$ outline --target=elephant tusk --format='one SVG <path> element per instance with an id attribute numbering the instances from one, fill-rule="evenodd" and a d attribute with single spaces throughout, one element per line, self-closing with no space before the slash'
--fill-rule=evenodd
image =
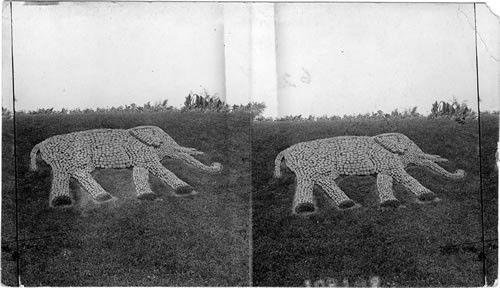
<path id="1" fill-rule="evenodd" d="M 421 153 L 423 154 L 418 154 L 418 157 L 424 159 L 429 160 L 435 162 L 446 162 L 449 161 L 445 158 L 440 157 L 442 156 L 429 154 Z"/>
<path id="2" fill-rule="evenodd" d="M 191 155 L 204 155 L 205 153 L 201 151 L 196 150 L 195 148 L 191 148 L 179 146 L 178 146 L 174 148 L 174 149 L 179 152 L 184 153 Z"/>

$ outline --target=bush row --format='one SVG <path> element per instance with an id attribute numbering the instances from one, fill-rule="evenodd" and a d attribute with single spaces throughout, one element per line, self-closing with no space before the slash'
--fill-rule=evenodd
<path id="1" fill-rule="evenodd" d="M 16 115 L 21 115 L 25 114 L 34 115 L 82 114 L 125 113 L 142 113 L 165 112 L 216 112 L 237 113 L 241 112 L 246 113 L 250 113 L 254 118 L 262 114 L 266 107 L 264 103 L 250 102 L 245 105 L 229 105 L 222 100 L 215 96 L 210 95 L 206 92 L 202 95 L 190 92 L 185 98 L 184 106 L 180 109 L 170 106 L 167 99 L 153 104 L 148 102 L 141 106 L 134 103 L 129 105 L 114 107 L 98 108 L 94 109 L 90 108 L 82 109 L 78 108 L 74 109 L 69 109 L 63 108 L 59 110 L 52 108 L 41 108 L 31 111 L 16 111 Z M 13 112 L 2 106 L 2 118 L 12 118 Z"/>
<path id="2" fill-rule="evenodd" d="M 275 118 L 261 116 L 267 106 L 262 102 L 250 102 L 245 105 L 229 105 L 215 95 L 210 95 L 206 92 L 202 95 L 190 92 L 185 98 L 184 104 L 181 109 L 168 105 L 168 99 L 154 103 L 148 102 L 141 107 L 133 103 L 129 105 L 108 108 L 84 109 L 66 109 L 56 110 L 53 108 L 42 108 L 32 111 L 17 111 L 16 114 L 44 115 L 67 114 L 136 113 L 169 112 L 211 112 L 238 113 L 242 112 L 251 114 L 253 120 L 260 121 L 325 121 L 345 119 L 358 120 L 373 120 L 430 118 L 435 119 L 446 119 L 453 120 L 460 124 L 464 124 L 468 120 L 474 120 L 479 116 L 475 112 L 464 103 L 460 104 L 455 98 L 450 103 L 443 101 L 435 101 L 432 106 L 430 115 L 425 116 L 417 112 L 417 106 L 400 111 L 396 109 L 389 113 L 386 113 L 381 110 L 375 112 L 363 114 L 338 116 L 329 116 L 325 115 L 321 116 L 313 116 L 291 115 Z M 11 118 L 13 114 L 6 108 L 2 107 L 2 118 Z M 492 113 L 497 115 L 498 111 Z"/>

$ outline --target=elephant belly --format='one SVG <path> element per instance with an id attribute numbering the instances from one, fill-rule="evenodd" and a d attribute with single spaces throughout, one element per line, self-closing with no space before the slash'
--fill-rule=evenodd
<path id="1" fill-rule="evenodd" d="M 125 151 L 125 149 L 120 145 L 114 144 L 105 144 L 99 145 L 92 150 L 92 162 L 96 168 L 123 168 L 130 167 L 132 164 L 130 158 Z"/>
<path id="2" fill-rule="evenodd" d="M 334 165 L 334 169 L 341 175 L 368 175 L 373 174 L 377 171 L 373 163 L 365 153 L 360 153 L 356 151 L 344 151 L 336 154 L 337 158 L 333 161 Z"/>
<path id="3" fill-rule="evenodd" d="M 376 173 L 376 168 L 369 155 L 372 148 L 371 144 L 366 137 L 339 137 L 325 142 L 324 145 L 328 147 L 328 155 L 332 160 L 333 165 L 338 174 L 343 175 L 368 175 Z"/>
<path id="4" fill-rule="evenodd" d="M 365 139 L 368 137 L 336 137 L 338 138 L 323 139 L 307 142 L 300 143 L 291 147 L 290 151 L 296 159 L 295 166 L 302 167 L 298 169 L 310 169 L 313 173 L 326 174 L 334 173 L 340 175 L 368 175 L 376 173 L 376 166 L 370 158 L 371 143 Z"/>

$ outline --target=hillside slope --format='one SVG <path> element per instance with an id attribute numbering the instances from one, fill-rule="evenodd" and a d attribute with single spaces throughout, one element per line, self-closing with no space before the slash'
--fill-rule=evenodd
<path id="1" fill-rule="evenodd" d="M 15 244 L 15 193 L 12 168 L 5 156 L 4 160 L 2 236 L 2 280 L 4 284 L 15 285 L 16 261 L 20 259 L 21 283 L 28 286 L 179 286 L 229 286 L 248 285 L 249 234 L 250 152 L 250 118 L 245 114 L 201 113 L 146 113 L 139 114 L 45 115 L 26 115 L 17 119 L 18 184 L 17 189 L 18 204 L 19 254 Z M 128 128 L 142 125 L 153 125 L 161 127 L 181 145 L 195 148 L 208 154 L 198 158 L 206 163 L 216 161 L 225 166 L 221 174 L 211 175 L 198 171 L 179 161 L 166 159 L 162 163 L 179 177 L 192 185 L 200 194 L 186 197 L 172 196 L 170 187 L 150 175 L 150 183 L 154 192 L 160 196 L 157 201 L 140 201 L 136 199 L 131 169 L 104 169 L 92 173 L 96 180 L 118 200 L 109 204 L 95 205 L 76 181 L 71 181 L 71 190 L 77 202 L 73 208 L 59 209 L 49 208 L 48 201 L 51 179 L 51 168 L 39 160 L 40 171 L 32 172 L 28 170 L 30 149 L 37 143 L 53 135 L 96 128 Z M 4 125 L 3 142 L 12 139 L 12 129 Z M 4 156 L 9 154 L 9 142 L 4 142 Z"/>
<path id="2" fill-rule="evenodd" d="M 495 167 L 494 155 L 498 138 L 498 116 L 486 115 L 481 120 L 482 137 L 483 185 L 480 189 L 479 145 L 478 121 L 471 121 L 462 126 L 448 120 L 414 119 L 369 121 L 351 120 L 308 122 L 270 122 L 256 123 L 253 127 L 252 149 L 253 245 L 253 266 L 254 284 L 260 286 L 302 286 L 307 283 L 318 284 L 346 280 L 352 285 L 366 285 L 371 278 L 377 276 L 384 286 L 483 286 L 483 259 L 486 264 L 487 278 L 491 284 L 496 278 L 497 252 L 497 217 L 498 185 Z M 467 176 L 462 182 L 445 179 L 422 168 L 411 168 L 407 171 L 420 182 L 438 195 L 443 201 L 424 205 L 415 203 L 415 197 L 400 184 L 394 184 L 395 194 L 407 208 L 389 211 L 378 210 L 375 177 L 349 176 L 336 182 L 361 208 L 349 211 L 339 211 L 319 188 L 315 187 L 315 195 L 319 208 L 319 213 L 307 217 L 292 215 L 292 202 L 295 185 L 295 176 L 288 168 L 282 168 L 283 178 L 273 180 L 274 159 L 279 152 L 296 143 L 315 139 L 346 135 L 374 135 L 388 132 L 403 132 L 427 153 L 440 155 L 451 161 L 441 164 L 447 170 L 465 169 Z M 485 227 L 485 259 L 483 253 L 482 234 L 481 192 L 483 196 Z"/>

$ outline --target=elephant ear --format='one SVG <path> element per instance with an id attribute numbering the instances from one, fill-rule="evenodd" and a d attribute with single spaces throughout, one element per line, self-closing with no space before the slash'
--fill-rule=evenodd
<path id="1" fill-rule="evenodd" d="M 129 134 L 148 146 L 159 147 L 163 141 L 161 137 L 161 134 L 157 131 L 156 127 L 151 127 L 145 126 L 147 127 L 139 127 L 133 128 L 128 130 Z"/>
<path id="2" fill-rule="evenodd" d="M 373 137 L 374 141 L 392 153 L 403 154 L 408 150 L 406 146 L 401 140 L 399 136 L 396 134 L 383 134 Z"/>

